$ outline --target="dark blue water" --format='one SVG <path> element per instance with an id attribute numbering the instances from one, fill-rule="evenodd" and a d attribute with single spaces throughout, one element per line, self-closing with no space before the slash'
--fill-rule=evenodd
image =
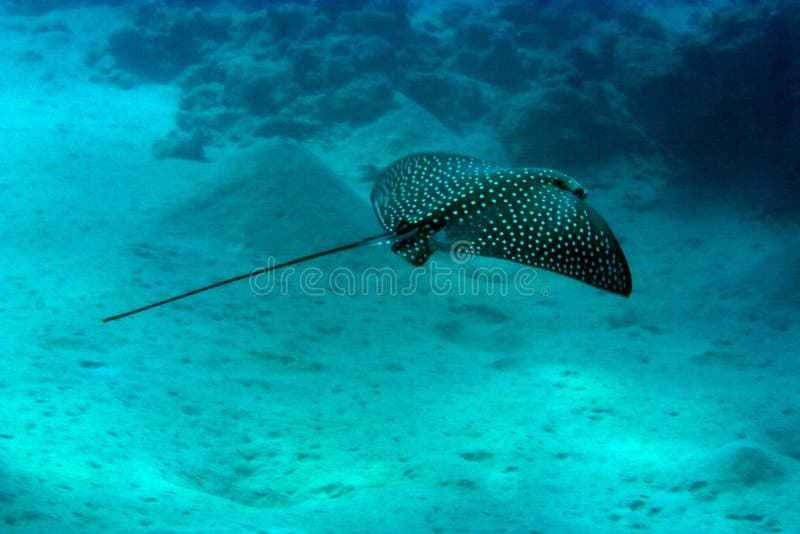
<path id="1" fill-rule="evenodd" d="M 3 2 L 0 6 L 0 282 L 0 532 L 669 532 L 800 532 L 800 357 L 800 238 L 798 232 L 800 155 L 800 11 L 795 2 L 477 2 L 351 0 L 280 2 Z M 411 153 L 457 152 L 506 166 L 554 168 L 577 178 L 618 239 L 630 265 L 634 290 L 628 299 L 541 268 L 492 258 L 437 252 L 419 269 L 384 247 L 352 249 L 105 324 L 105 317 L 239 274 L 381 233 L 369 199 L 372 184 L 390 163 Z"/>

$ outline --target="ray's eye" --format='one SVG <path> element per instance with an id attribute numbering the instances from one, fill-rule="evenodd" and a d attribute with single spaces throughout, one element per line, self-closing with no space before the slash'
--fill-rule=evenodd
<path id="1" fill-rule="evenodd" d="M 581 199 L 585 199 L 587 196 L 586 190 L 581 186 L 574 180 L 570 179 L 569 181 L 558 177 L 554 177 L 553 180 L 554 185 L 564 190 L 572 193 Z"/>

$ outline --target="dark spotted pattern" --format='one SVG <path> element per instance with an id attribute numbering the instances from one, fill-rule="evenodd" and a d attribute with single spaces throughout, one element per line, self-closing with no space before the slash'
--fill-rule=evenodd
<path id="1" fill-rule="evenodd" d="M 399 232 L 410 227 L 419 229 L 413 235 L 393 244 L 392 249 L 415 265 L 423 265 L 436 248 L 432 236 L 445 235 L 450 239 L 469 242 L 475 254 L 505 259 L 550 270 L 625 296 L 630 295 L 632 284 L 627 262 L 616 238 L 600 215 L 584 201 L 585 191 L 574 179 L 557 171 L 535 168 L 503 168 L 466 156 L 433 153 L 406 157 L 393 164 L 377 180 L 372 193 L 372 201 L 378 218 L 384 229 Z"/>

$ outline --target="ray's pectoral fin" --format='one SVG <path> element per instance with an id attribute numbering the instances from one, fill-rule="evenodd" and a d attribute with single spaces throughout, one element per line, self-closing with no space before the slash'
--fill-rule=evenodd
<path id="1" fill-rule="evenodd" d="M 416 266 L 423 266 L 435 250 L 431 249 L 430 238 L 432 230 L 427 228 L 422 228 L 410 237 L 396 242 L 392 244 L 391 250 L 402 257 L 407 261 Z"/>
<path id="2" fill-rule="evenodd" d="M 531 189 L 529 197 L 512 206 L 521 213 L 528 213 L 531 219 L 528 223 L 516 226 L 511 225 L 505 230 L 514 237 L 510 239 L 500 238 L 492 233 L 493 220 L 482 220 L 477 223 L 479 240 L 478 254 L 505 259 L 549 270 L 627 297 L 632 291 L 632 280 L 628 264 L 617 239 L 605 221 L 596 210 L 582 200 L 575 187 L 564 187 L 557 182 L 556 186 L 537 186 Z M 550 206 L 544 213 L 531 208 L 537 205 Z"/>

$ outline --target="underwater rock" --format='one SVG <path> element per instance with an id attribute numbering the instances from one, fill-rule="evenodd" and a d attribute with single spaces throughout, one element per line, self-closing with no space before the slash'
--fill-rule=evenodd
<path id="1" fill-rule="evenodd" d="M 219 105 L 221 102 L 225 87 L 221 84 L 215 83 L 209 83 L 207 84 L 200 84 L 188 89 L 181 98 L 180 107 L 182 110 L 205 109 Z"/>
<path id="2" fill-rule="evenodd" d="M 266 18 L 269 24 L 267 30 L 273 39 L 284 41 L 302 41 L 319 36 L 330 30 L 330 21 L 315 6 L 303 5 L 299 3 L 286 2 L 267 3 Z M 261 25 L 255 25 L 252 30 L 260 33 L 265 31 L 265 27 Z"/>
<path id="3" fill-rule="evenodd" d="M 184 159 L 198 161 L 207 161 L 203 146 L 209 141 L 208 136 L 198 131 L 188 135 L 173 131 L 164 139 L 153 142 L 153 153 L 156 158 L 171 158 Z"/>
<path id="4" fill-rule="evenodd" d="M 491 24 L 478 20 L 465 24 L 459 24 L 458 21 L 453 21 L 456 26 L 457 39 L 465 45 L 468 49 L 478 51 L 488 49 L 492 44 L 492 40 L 495 34 L 496 29 Z"/>
<path id="5" fill-rule="evenodd" d="M 766 433 L 774 442 L 779 452 L 784 455 L 800 461 L 800 434 L 795 430 L 799 427 L 796 424 L 786 428 L 774 428 L 766 431 Z"/>
<path id="6" fill-rule="evenodd" d="M 508 25 L 515 30 L 515 39 L 520 46 L 542 46 L 548 48 L 555 48 L 564 43 L 578 40 L 582 36 L 590 34 L 593 26 L 597 21 L 596 17 L 590 13 L 597 5 L 600 10 L 613 11 L 613 4 L 602 2 L 577 2 L 569 0 L 565 2 L 509 2 L 501 6 L 498 10 L 499 25 Z"/>
<path id="7" fill-rule="evenodd" d="M 644 133 L 639 129 L 625 106 L 623 98 L 608 84 L 586 84 L 582 91 L 564 86 L 523 93 L 511 99 L 496 111 L 497 126 L 510 148 L 513 161 L 520 164 L 532 161 L 547 161 L 549 166 L 568 168 L 572 166 L 602 161 L 620 154 L 627 154 L 652 148 Z"/>
<path id="8" fill-rule="evenodd" d="M 209 17 L 198 11 L 193 12 L 188 16 L 182 16 L 184 12 L 179 11 L 175 14 L 158 8 L 155 4 L 148 4 L 140 7 L 137 16 L 137 23 L 112 33 L 108 39 L 107 51 L 114 59 L 116 68 L 138 76 L 144 81 L 156 81 L 165 82 L 173 79 L 189 66 L 201 62 L 216 45 L 228 39 L 231 26 L 231 19 L 227 17 Z"/>
<path id="9" fill-rule="evenodd" d="M 795 460 L 800 461 L 800 434 L 797 430 L 800 426 L 800 412 L 792 408 L 785 408 L 766 425 L 765 433 L 772 441 L 777 451 L 781 454 Z"/>
<path id="10" fill-rule="evenodd" d="M 72 8 L 89 5 L 124 5 L 127 0 L 18 0 L 5 4 L 4 8 L 9 14 L 31 16 L 40 16 L 54 10 Z"/>
<path id="11" fill-rule="evenodd" d="M 459 54 L 456 62 L 459 72 L 486 82 L 502 87 L 512 89 L 521 87 L 529 78 L 523 66 L 523 58 L 517 48 L 509 37 L 505 35 L 496 35 L 491 38 L 492 42 L 490 48 L 477 51 L 466 51 Z"/>
<path id="12" fill-rule="evenodd" d="M 394 49 L 387 41 L 379 37 L 357 35 L 355 36 L 332 36 L 324 40 L 316 40 L 293 45 L 287 50 L 286 57 L 289 62 L 294 82 L 306 91 L 326 91 L 349 83 L 358 77 L 374 72 L 392 73 L 394 69 Z"/>
<path id="13" fill-rule="evenodd" d="M 283 136 L 299 140 L 303 140 L 311 137 L 319 131 L 323 125 L 319 122 L 291 116 L 274 116 L 266 119 L 259 123 L 253 134 L 258 137 L 264 137 Z"/>
<path id="14" fill-rule="evenodd" d="M 796 199 L 800 189 L 797 179 L 800 163 L 797 141 L 800 128 L 800 44 L 794 36 L 800 23 L 800 6 L 786 4 L 785 9 L 765 17 L 759 8 L 737 4 L 718 10 L 703 28 L 675 50 L 677 60 L 668 71 L 644 78 L 627 80 L 622 89 L 629 97 L 637 117 L 669 152 L 690 163 L 695 172 L 684 173 L 687 186 L 700 185 L 697 189 L 731 197 L 749 206 L 765 201 L 770 209 L 797 210 Z"/>
<path id="15" fill-rule="evenodd" d="M 321 124 L 318 134 L 344 124 L 363 125 L 381 116 L 392 103 L 392 92 L 403 92 L 451 128 L 483 127 L 507 144 L 514 163 L 547 162 L 549 166 L 574 168 L 633 153 L 666 149 L 669 155 L 691 164 L 688 172 L 676 173 L 682 185 L 700 184 L 698 192 L 717 197 L 721 194 L 749 203 L 762 202 L 767 209 L 796 210 L 800 152 L 794 149 L 800 130 L 800 45 L 791 36 L 800 21 L 800 7 L 787 4 L 773 10 L 745 4 L 687 11 L 681 24 L 667 25 L 655 12 L 613 3 L 503 1 L 488 11 L 466 3 L 434 7 L 379 0 L 350 0 L 346 2 L 274 2 L 257 9 L 245 2 L 234 3 L 242 9 L 236 17 L 216 16 L 183 7 L 190 3 L 146 4 L 137 8 L 134 23 L 111 34 L 106 47 L 90 54 L 86 63 L 99 71 L 95 78 L 127 89 L 143 81 L 178 82 L 185 91 L 181 111 L 192 110 L 197 116 L 180 114 L 179 127 L 187 136 L 204 127 L 218 139 L 246 140 L 247 136 L 286 135 L 302 139 L 302 129 L 292 130 L 285 117 Z M 196 88 L 217 83 L 225 89 L 214 95 Z M 216 109 L 208 115 L 208 96 Z"/>
<path id="16" fill-rule="evenodd" d="M 351 11 L 358 11 L 366 7 L 370 4 L 371 0 L 338 0 L 334 2 L 318 2 L 317 7 L 330 18 L 335 19 L 343 13 Z"/>
<path id="17" fill-rule="evenodd" d="M 325 95 L 319 97 L 315 104 L 317 112 L 313 115 L 325 121 L 342 122 L 347 122 L 352 125 L 363 124 L 374 120 L 393 108 L 393 93 L 391 84 L 385 77 L 377 75 L 361 76 L 329 96 Z"/>
<path id="18" fill-rule="evenodd" d="M 465 460 L 471 462 L 479 462 L 493 458 L 494 454 L 490 452 L 483 450 L 477 450 L 468 452 L 460 453 L 459 456 Z"/>
<path id="19" fill-rule="evenodd" d="M 443 123 L 447 125 L 455 126 L 477 120 L 487 112 L 490 97 L 486 95 L 484 90 L 479 83 L 467 77 L 453 74 L 427 73 L 410 73 L 405 79 L 400 89 L 403 93 L 434 115 Z"/>
<path id="20" fill-rule="evenodd" d="M 574 77 L 579 79 L 579 83 L 588 80 L 603 80 L 607 79 L 612 75 L 614 67 L 614 59 L 615 49 L 618 42 L 617 36 L 611 35 L 607 35 L 600 39 L 596 48 L 592 47 L 574 45 L 569 47 L 566 56 L 570 60 L 572 68 L 575 72 Z"/>
<path id="21" fill-rule="evenodd" d="M 189 112 L 181 110 L 176 115 L 176 123 L 182 132 L 187 132 L 188 137 L 194 137 L 196 132 L 207 132 L 198 140 L 205 144 L 209 143 L 213 136 L 211 132 L 228 132 L 232 138 L 236 135 L 236 128 L 247 116 L 245 113 L 222 106 L 210 107 L 202 111 L 195 111 Z"/>
<path id="22" fill-rule="evenodd" d="M 736 491 L 762 484 L 776 483 L 784 479 L 787 473 L 784 460 L 778 455 L 755 442 L 744 440 L 740 440 L 726 445 L 714 451 L 709 455 L 704 463 L 702 471 L 712 490 L 719 491 Z"/>
<path id="23" fill-rule="evenodd" d="M 269 71 L 265 69 L 238 83 L 234 83 L 227 86 L 225 92 L 225 102 L 232 107 L 242 106 L 252 115 L 261 117 L 271 115 L 280 111 L 292 100 L 296 91 L 291 85 L 287 73 L 279 71 Z"/>
<path id="24" fill-rule="evenodd" d="M 387 2 L 382 5 L 383 9 L 378 9 L 376 5 L 362 10 L 342 12 L 338 18 L 339 24 L 339 31 L 356 35 L 361 34 L 373 35 L 396 42 L 407 40 L 409 26 L 409 22 L 406 2 Z"/>

